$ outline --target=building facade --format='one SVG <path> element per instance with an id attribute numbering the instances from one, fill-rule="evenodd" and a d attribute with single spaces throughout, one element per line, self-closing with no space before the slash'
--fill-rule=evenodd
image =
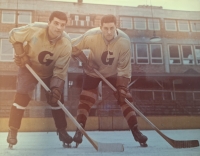
<path id="1" fill-rule="evenodd" d="M 192 11 L 184 11 L 166 10 L 160 7 L 142 5 L 137 7 L 132 7 L 109 5 L 101 5 L 81 3 L 44 1 L 36 0 L 1 0 L 0 3 L 0 93 L 0 117 L 8 117 L 10 108 L 16 88 L 16 75 L 18 68 L 13 62 L 14 52 L 12 46 L 8 40 L 8 32 L 13 28 L 25 25 L 34 22 L 48 22 L 48 18 L 51 12 L 57 10 L 65 12 L 69 19 L 68 25 L 65 31 L 73 38 L 79 36 L 89 29 L 95 27 L 99 27 L 101 17 L 106 14 L 112 14 L 116 15 L 118 22 L 118 28 L 122 30 L 129 35 L 131 41 L 132 67 L 132 79 L 129 88 L 134 98 L 135 104 L 140 111 L 146 115 L 200 115 L 200 85 L 199 81 L 200 75 L 200 12 Z M 72 114 L 76 116 L 76 111 L 82 83 L 82 64 L 72 59 L 70 65 L 65 85 L 65 104 Z M 98 101 L 92 109 L 90 113 L 91 116 L 122 116 L 112 92 L 104 83 L 100 83 Z M 45 94 L 39 83 L 32 95 L 32 100 L 25 114 L 26 117 L 51 117 L 49 106 L 45 104 Z M 161 39 L 154 43 L 150 39 L 154 36 L 159 36 Z M 88 50 L 83 51 L 87 54 Z M 170 107 L 162 108 L 167 105 Z"/>

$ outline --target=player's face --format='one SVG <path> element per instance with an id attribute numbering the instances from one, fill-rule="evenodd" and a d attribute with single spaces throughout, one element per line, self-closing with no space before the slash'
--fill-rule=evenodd
<path id="1" fill-rule="evenodd" d="M 48 33 L 49 33 L 49 37 L 52 39 L 56 38 L 61 35 L 64 30 L 65 30 L 66 26 L 66 22 L 65 20 L 61 20 L 55 17 L 54 18 L 50 23 L 50 20 L 48 24 L 49 28 Z"/>
<path id="2" fill-rule="evenodd" d="M 102 23 L 104 24 L 100 27 L 102 31 L 102 33 L 104 37 L 107 41 L 111 41 L 114 37 L 116 30 L 117 29 L 115 23 L 111 22 L 112 23 Z"/>

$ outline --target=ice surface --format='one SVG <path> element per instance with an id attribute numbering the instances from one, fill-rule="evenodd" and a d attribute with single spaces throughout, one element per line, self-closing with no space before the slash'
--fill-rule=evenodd
<path id="1" fill-rule="evenodd" d="M 131 131 L 87 131 L 88 135 L 93 139 L 98 142 L 103 143 L 122 143 L 124 146 L 124 152 L 100 152 L 96 151 L 86 138 L 84 138 L 83 143 L 77 148 L 70 148 L 64 149 L 62 146 L 62 142 L 60 142 L 56 133 L 57 132 L 18 132 L 18 143 L 14 146 L 12 150 L 8 148 L 8 144 L 6 140 L 7 132 L 0 132 L 0 156 L 61 156 L 135 156 L 133 155 L 140 156 L 200 156 L 200 147 L 180 149 L 176 149 L 172 147 L 154 130 L 150 130 L 148 131 L 142 131 L 142 133 L 148 137 L 148 148 L 140 147 L 138 142 L 135 142 L 130 132 Z M 200 129 L 194 130 L 161 130 L 164 134 L 172 139 L 177 140 L 199 140 L 200 143 Z M 72 137 L 75 132 L 70 131 L 69 133 Z M 75 143 L 72 143 L 72 146 L 75 146 Z"/>

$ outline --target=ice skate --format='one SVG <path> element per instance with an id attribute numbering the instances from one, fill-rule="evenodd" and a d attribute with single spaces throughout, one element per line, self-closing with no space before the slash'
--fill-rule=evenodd
<path id="1" fill-rule="evenodd" d="M 9 148 L 12 149 L 14 144 L 15 146 L 17 143 L 17 130 L 13 129 L 9 129 L 8 136 L 7 137 L 7 141 L 9 144 Z"/>
<path id="2" fill-rule="evenodd" d="M 82 144 L 82 139 L 83 135 L 79 129 L 77 129 L 75 134 L 73 138 L 73 141 L 76 142 L 76 147 L 75 145 L 76 149 L 81 142 Z M 81 124 L 80 124 L 81 126 L 83 125 Z"/>
<path id="3" fill-rule="evenodd" d="M 131 130 L 134 137 L 135 141 L 139 142 L 141 147 L 147 147 L 148 145 L 147 146 L 146 141 L 149 139 L 138 130 L 137 126 L 134 126 L 133 130 L 132 128 Z"/>
<path id="4" fill-rule="evenodd" d="M 63 147 L 66 148 L 71 148 L 71 142 L 73 141 L 71 136 L 67 133 L 65 129 L 59 129 L 57 132 L 57 133 L 59 136 L 60 141 L 64 142 L 63 143 Z"/>

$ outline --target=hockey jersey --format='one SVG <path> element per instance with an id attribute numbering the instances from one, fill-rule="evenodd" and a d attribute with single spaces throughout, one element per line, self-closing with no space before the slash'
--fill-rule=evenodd
<path id="1" fill-rule="evenodd" d="M 122 31 L 118 29 L 117 30 L 117 35 L 113 40 L 109 42 L 105 40 L 103 36 L 100 28 L 98 27 L 99 28 L 94 28 L 89 30 L 84 34 L 78 38 L 72 39 L 72 55 L 76 55 L 82 51 L 80 50 L 89 49 L 90 51 L 88 58 L 89 63 L 92 62 L 96 63 L 99 67 L 99 72 L 105 77 L 109 77 L 117 74 L 117 76 L 122 76 L 128 78 L 132 77 L 131 76 L 131 46 L 129 37 Z M 87 75 L 94 77 L 99 77 L 96 73 L 92 72 L 85 71 Z"/>
<path id="2" fill-rule="evenodd" d="M 47 78 L 51 76 L 56 76 L 60 78 L 61 79 L 65 80 L 67 74 L 67 70 L 70 62 L 72 46 L 71 45 L 71 40 L 65 31 L 58 39 L 51 42 L 48 38 L 48 32 L 47 34 L 48 27 L 48 23 L 37 22 L 28 25 L 17 28 L 12 29 L 9 33 L 9 40 L 12 44 L 18 42 L 20 42 L 24 44 L 24 49 L 26 53 L 30 58 L 31 64 L 31 66 L 36 73 L 42 78 Z"/>

